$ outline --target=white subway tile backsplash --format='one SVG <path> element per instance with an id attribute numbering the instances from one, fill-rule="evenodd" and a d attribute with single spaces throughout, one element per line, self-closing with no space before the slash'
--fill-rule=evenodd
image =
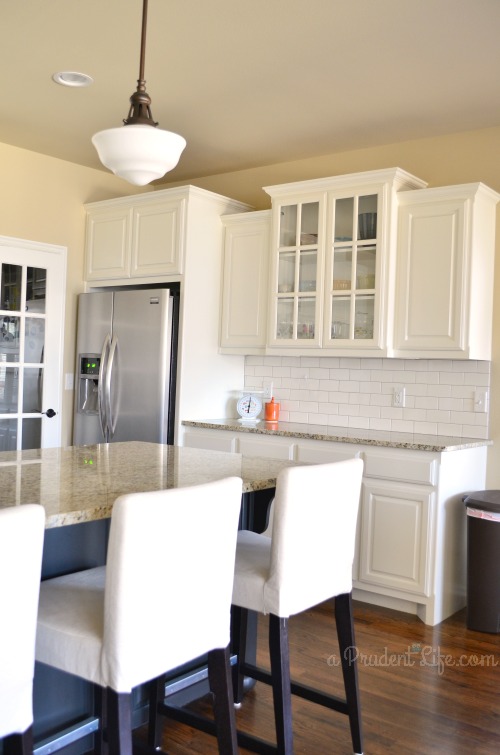
<path id="1" fill-rule="evenodd" d="M 245 360 L 245 386 L 261 390 L 264 379 L 273 379 L 275 399 L 281 402 L 281 419 L 285 421 L 353 428 L 397 431 L 433 435 L 442 434 L 460 437 L 488 438 L 489 414 L 474 412 L 474 391 L 478 388 L 490 388 L 490 362 L 433 359 L 414 360 L 380 358 L 247 356 Z M 392 407 L 393 387 L 406 388 L 405 408 Z"/>

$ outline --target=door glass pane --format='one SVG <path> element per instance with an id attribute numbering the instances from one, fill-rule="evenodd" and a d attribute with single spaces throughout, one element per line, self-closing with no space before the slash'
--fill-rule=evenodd
<path id="1" fill-rule="evenodd" d="M 377 195 L 371 195 L 359 197 L 358 208 L 358 236 L 359 240 L 372 240 L 377 238 Z"/>
<path id="2" fill-rule="evenodd" d="M 33 318 L 27 317 L 25 321 L 25 340 L 24 361 L 34 363 L 43 363 L 44 344 L 45 336 L 45 320 L 40 318 Z"/>
<path id="3" fill-rule="evenodd" d="M 32 312 L 45 313 L 46 286 L 47 272 L 44 268 L 27 267 L 26 311 Z"/>
<path id="4" fill-rule="evenodd" d="M 350 298 L 344 297 L 333 297 L 332 304 L 332 312 L 331 337 L 337 339 L 348 339 L 350 336 Z"/>
<path id="5" fill-rule="evenodd" d="M 356 289 L 375 289 L 376 254 L 376 246 L 360 246 L 358 248 L 356 278 Z"/>
<path id="6" fill-rule="evenodd" d="M 297 226 L 297 205 L 290 205 L 288 206 L 282 206 L 280 214 L 280 234 L 279 245 L 280 247 L 287 246 L 293 246 L 296 244 Z"/>
<path id="7" fill-rule="evenodd" d="M 295 266 L 296 252 L 283 252 L 279 254 L 278 283 L 278 293 L 289 293 L 294 290 L 295 280 Z"/>
<path id="8" fill-rule="evenodd" d="M 278 301 L 277 312 L 277 330 L 276 335 L 278 339 L 291 339 L 293 336 L 293 299 L 287 298 L 283 298 Z"/>
<path id="9" fill-rule="evenodd" d="M 335 204 L 335 217 L 334 240 L 337 241 L 353 241 L 354 197 L 345 198 L 337 200 Z"/>
<path id="10" fill-rule="evenodd" d="M 41 418 L 26 418 L 22 420 L 22 450 L 40 448 L 41 446 Z"/>
<path id="11" fill-rule="evenodd" d="M 4 362 L 0 362 L 0 414 L 17 412 L 18 408 L 18 379 L 19 371 L 18 367 L 6 367 Z"/>
<path id="12" fill-rule="evenodd" d="M 38 368 L 24 368 L 23 395 L 23 400 L 22 411 L 26 413 L 41 412 L 41 399 L 43 372 L 43 368 L 36 367 Z"/>
<path id="13" fill-rule="evenodd" d="M 1 267 L 0 302 L 0 308 L 4 310 L 9 310 L 20 311 L 21 305 L 22 268 L 21 266 L 3 263 Z"/>
<path id="14" fill-rule="evenodd" d="M 299 291 L 315 291 L 316 287 L 317 249 L 310 251 L 301 251 L 299 265 Z"/>
<path id="15" fill-rule="evenodd" d="M 355 304 L 355 322 L 354 337 L 357 339 L 373 339 L 374 301 L 373 296 L 371 297 L 357 297 Z"/>
<path id="16" fill-rule="evenodd" d="M 314 339 L 315 329 L 315 323 L 314 319 L 315 313 L 315 298 L 300 298 L 298 304 L 298 313 L 297 336 L 298 339 Z"/>
<path id="17" fill-rule="evenodd" d="M 334 250 L 333 271 L 333 290 L 350 290 L 351 286 L 353 255 L 352 246 L 347 246 L 345 247 L 339 247 Z"/>
<path id="18" fill-rule="evenodd" d="M 318 234 L 319 202 L 303 203 L 301 210 L 301 220 L 300 245 L 317 244 Z"/>
<path id="19" fill-rule="evenodd" d="M 3 317 L 0 316 L 0 362 L 14 362 L 19 360 L 20 348 L 20 317 L 5 316 Z"/>
<path id="20" fill-rule="evenodd" d="M 17 419 L 4 419 L 0 419 L 0 451 L 16 450 L 17 446 Z"/>

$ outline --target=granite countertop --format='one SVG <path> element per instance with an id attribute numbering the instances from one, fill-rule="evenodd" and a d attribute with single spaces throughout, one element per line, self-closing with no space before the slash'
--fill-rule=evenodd
<path id="1" fill-rule="evenodd" d="M 111 517 L 113 502 L 121 494 L 164 489 L 198 484 L 231 476 L 240 476 L 243 481 L 242 493 L 274 488 L 277 474 L 286 466 L 293 466 L 296 462 L 259 458 L 250 458 L 237 454 L 135 441 L 87 446 L 5 452 L 0 453 L 0 507 L 32 503 L 42 503 L 46 512 L 46 527 L 50 528 Z"/>
<path id="2" fill-rule="evenodd" d="M 239 419 L 210 419 L 204 420 L 182 421 L 184 426 L 286 437 L 335 442 L 358 444 L 436 452 L 452 451 L 488 445 L 493 445 L 491 440 L 446 436 L 412 434 L 388 431 L 382 431 L 346 428 L 341 427 L 284 422 L 269 422 L 261 421 L 255 424 L 242 423 Z"/>

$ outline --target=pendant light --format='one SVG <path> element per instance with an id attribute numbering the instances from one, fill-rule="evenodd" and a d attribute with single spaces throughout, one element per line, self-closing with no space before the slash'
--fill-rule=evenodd
<path id="1" fill-rule="evenodd" d="M 161 177 L 176 166 L 186 143 L 183 137 L 175 133 L 157 128 L 158 124 L 153 120 L 151 110 L 151 97 L 146 93 L 144 74 L 148 0 L 143 0 L 142 30 L 139 77 L 136 91 L 130 98 L 130 108 L 128 116 L 123 122 L 124 126 L 100 131 L 93 136 L 92 140 L 102 164 L 118 176 L 135 185 L 142 186 Z"/>

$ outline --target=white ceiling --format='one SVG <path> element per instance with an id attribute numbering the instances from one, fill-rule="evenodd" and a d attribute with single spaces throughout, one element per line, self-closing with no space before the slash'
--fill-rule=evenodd
<path id="1" fill-rule="evenodd" d="M 423 137 L 500 125 L 500 0 L 150 0 L 145 73 L 154 117 L 162 128 L 179 132 L 188 142 L 177 168 L 167 178 L 180 182 L 200 176 Z M 142 0 L 0 0 L 1 64 L 0 141 L 95 168 L 101 167 L 90 139 L 96 131 L 121 125 L 138 78 Z M 84 89 L 65 88 L 54 84 L 50 76 L 58 70 L 82 71 L 94 77 L 94 85 Z"/>

